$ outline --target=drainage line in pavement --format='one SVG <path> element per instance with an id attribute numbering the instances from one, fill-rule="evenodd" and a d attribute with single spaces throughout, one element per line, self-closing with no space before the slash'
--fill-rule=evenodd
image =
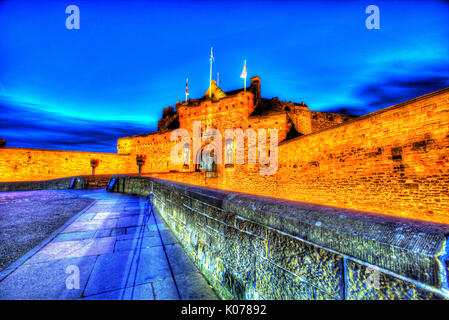
<path id="1" fill-rule="evenodd" d="M 134 250 L 133 256 L 131 260 L 130 271 L 131 272 L 133 262 L 136 255 L 137 248 L 138 250 L 138 256 L 136 260 L 136 268 L 133 281 L 133 287 L 132 285 L 130 300 L 132 300 L 134 296 L 134 292 L 136 283 L 137 274 L 139 266 L 141 253 L 143 242 L 144 234 L 144 230 L 149 219 L 149 217 L 146 213 L 147 209 L 145 206 L 144 213 L 144 220 L 142 225 L 139 231 L 137 243 L 136 248 L 136 250 Z M 127 284 L 129 279 L 130 273 L 128 273 L 127 278 L 125 283 Z M 123 299 L 126 291 L 125 289 L 122 293 L 122 301 Z"/>
<path id="2" fill-rule="evenodd" d="M 150 194 L 147 198 L 147 200 L 145 206 L 145 211 L 150 211 L 149 213 L 149 217 L 153 216 L 156 226 L 162 245 L 168 264 L 173 280 L 179 299 L 182 300 L 178 286 L 175 277 L 166 249 L 158 224 L 158 220 L 157 222 L 156 217 L 154 214 L 153 205 L 150 200 L 151 198 L 152 200 L 152 194 Z"/>

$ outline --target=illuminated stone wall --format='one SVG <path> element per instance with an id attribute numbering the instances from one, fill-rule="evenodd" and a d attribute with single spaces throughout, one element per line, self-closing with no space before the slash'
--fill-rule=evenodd
<path id="1" fill-rule="evenodd" d="M 154 207 L 161 215 L 183 245 L 185 250 L 221 296 L 226 299 L 338 299 L 343 300 L 366 299 L 448 299 L 447 258 L 446 234 L 449 230 L 447 225 L 421 222 L 326 206 L 302 203 L 194 186 L 157 179 L 119 176 L 113 191 L 144 195 L 152 194 Z"/>
<path id="2" fill-rule="evenodd" d="M 360 210 L 384 214 L 437 222 L 449 223 L 449 89 L 445 89 L 347 122 L 340 125 L 294 139 L 281 144 L 279 148 L 279 170 L 274 176 L 260 176 L 259 165 L 237 165 L 229 168 L 218 166 L 218 178 L 204 180 L 204 174 L 193 174 L 171 173 L 152 176 L 170 180 L 234 191 Z"/>
<path id="3" fill-rule="evenodd" d="M 276 98 L 263 100 L 275 108 L 257 114 L 254 100 L 257 95 L 249 91 L 241 91 L 216 101 L 200 99 L 177 105 L 177 113 L 165 111 L 172 118 L 178 117 L 180 127 L 188 130 L 192 134 L 193 121 L 202 121 L 202 131 L 208 127 L 215 128 L 224 133 L 225 129 L 266 129 L 278 129 L 280 142 L 286 139 L 293 126 L 302 136 L 282 142 L 279 148 L 279 166 L 276 175 L 264 176 L 259 175 L 260 164 L 249 164 L 229 166 L 218 165 L 218 178 L 204 179 L 204 173 L 195 172 L 194 156 L 191 143 L 190 166 L 174 165 L 170 158 L 170 151 L 176 142 L 170 142 L 171 129 L 159 132 L 118 139 L 118 154 L 113 154 L 9 148 L 0 148 L 0 181 L 40 180 L 91 173 L 90 159 L 100 159 L 97 174 L 137 173 L 136 156 L 143 155 L 146 161 L 142 169 L 143 175 L 159 177 L 164 179 L 228 190 L 384 214 L 437 222 L 449 223 L 449 88 L 441 90 L 352 120 L 343 115 L 310 111 L 306 105 L 280 101 Z M 247 163 L 247 144 L 245 144 L 245 162 Z M 223 156 L 226 144 L 223 140 Z"/>
<path id="4" fill-rule="evenodd" d="M 274 181 L 276 193 L 282 198 L 309 202 L 432 221 L 449 223 L 449 89 L 442 92 L 385 109 L 357 119 L 352 122 L 309 135 L 300 137 L 281 145 L 279 152 L 279 170 Z"/>
<path id="5" fill-rule="evenodd" d="M 182 165 L 176 165 L 171 162 L 170 157 L 170 149 L 177 143 L 170 141 L 171 130 L 170 132 L 149 134 L 136 136 L 131 139 L 124 138 L 126 143 L 130 145 L 130 148 L 128 153 L 129 157 L 135 161 L 136 155 L 141 155 L 145 156 L 145 163 L 143 167 L 143 173 L 160 172 L 168 172 L 171 170 L 182 170 Z M 119 154 L 121 146 L 120 142 L 124 142 L 119 138 Z"/>
<path id="6" fill-rule="evenodd" d="M 0 148 L 0 181 L 31 181 L 44 180 L 79 175 L 90 175 L 92 171 L 90 161 L 94 159 L 98 160 L 98 166 L 95 170 L 96 174 L 138 173 L 138 169 L 135 159 L 131 159 L 129 156 L 116 154 L 88 152 L 66 151 L 36 149 L 14 148 Z"/>

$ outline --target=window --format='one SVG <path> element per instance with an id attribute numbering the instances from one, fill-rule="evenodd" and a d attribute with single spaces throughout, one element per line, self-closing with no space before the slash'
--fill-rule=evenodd
<path id="1" fill-rule="evenodd" d="M 184 168 L 188 168 L 190 160 L 190 147 L 189 143 L 185 143 L 183 147 L 183 166 Z"/>
<path id="2" fill-rule="evenodd" d="M 228 138 L 225 143 L 225 167 L 233 167 L 234 165 L 234 139 Z"/>

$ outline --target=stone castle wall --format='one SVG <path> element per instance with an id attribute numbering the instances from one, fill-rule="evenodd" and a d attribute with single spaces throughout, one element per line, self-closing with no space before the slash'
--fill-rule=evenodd
<path id="1" fill-rule="evenodd" d="M 192 120 L 201 120 L 204 127 L 209 126 L 223 131 L 227 128 L 279 129 L 279 141 L 284 140 L 291 124 L 302 123 L 304 132 L 318 130 L 282 143 L 279 147 L 279 166 L 276 175 L 263 176 L 259 174 L 260 164 L 248 165 L 218 166 L 218 178 L 205 179 L 204 172 L 195 172 L 194 155 L 190 153 L 190 166 L 174 165 L 170 159 L 170 151 L 176 142 L 170 142 L 171 131 L 124 138 L 118 140 L 118 154 L 80 152 L 11 148 L 0 148 L 0 181 L 42 180 L 77 175 L 91 174 L 90 159 L 100 159 L 96 174 L 137 173 L 136 155 L 145 155 L 145 163 L 142 170 L 144 175 L 161 176 L 165 179 L 221 189 L 372 212 L 439 222 L 449 223 L 449 89 L 444 89 L 371 114 L 350 120 L 331 113 L 323 113 L 316 119 L 306 106 L 289 103 L 280 104 L 289 110 L 249 116 L 254 110 L 251 92 L 241 92 L 213 103 L 209 100 L 202 101 L 198 107 L 178 107 L 180 127 L 192 131 Z M 325 121 L 340 124 L 328 127 Z M 307 113 L 312 114 L 308 122 L 297 119 L 307 119 Z"/>
<path id="2" fill-rule="evenodd" d="M 288 141 L 279 146 L 279 170 L 274 176 L 260 176 L 259 171 L 260 165 L 235 165 L 231 167 L 218 166 L 218 179 L 204 179 L 204 173 L 184 173 L 150 174 L 165 179 L 210 187 L 292 200 L 329 205 L 346 208 L 431 221 L 449 223 L 449 89 L 445 89 L 353 120 L 334 127 Z"/>
<path id="3" fill-rule="evenodd" d="M 138 169 L 134 159 L 124 155 L 106 153 L 65 151 L 37 149 L 13 148 L 0 148 L 0 181 L 31 181 L 44 180 L 79 175 L 90 175 L 92 171 L 90 162 L 92 158 L 99 161 L 98 166 L 95 170 L 95 174 L 130 173 L 137 173 Z"/>
<path id="4" fill-rule="evenodd" d="M 348 121 L 351 119 L 347 116 L 342 114 L 333 113 L 321 112 L 310 111 L 311 125 L 311 132 L 315 132 L 335 125 L 340 124 L 346 121 Z"/>
<path id="5" fill-rule="evenodd" d="M 449 89 L 440 93 L 381 110 L 348 123 L 290 141 L 281 146 L 279 150 L 279 170 L 274 183 L 276 192 L 283 198 L 393 215 L 449 223 Z"/>

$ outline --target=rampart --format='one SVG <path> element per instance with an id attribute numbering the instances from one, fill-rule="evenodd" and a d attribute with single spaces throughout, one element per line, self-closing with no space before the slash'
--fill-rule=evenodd
<path id="1" fill-rule="evenodd" d="M 337 299 L 341 300 L 368 299 L 448 299 L 447 235 L 449 230 L 447 225 L 386 216 L 359 211 L 290 201 L 201 187 L 152 178 L 117 176 L 114 191 L 143 195 L 152 195 L 153 206 L 161 215 L 183 245 L 186 251 L 223 298 L 230 299 Z"/>

